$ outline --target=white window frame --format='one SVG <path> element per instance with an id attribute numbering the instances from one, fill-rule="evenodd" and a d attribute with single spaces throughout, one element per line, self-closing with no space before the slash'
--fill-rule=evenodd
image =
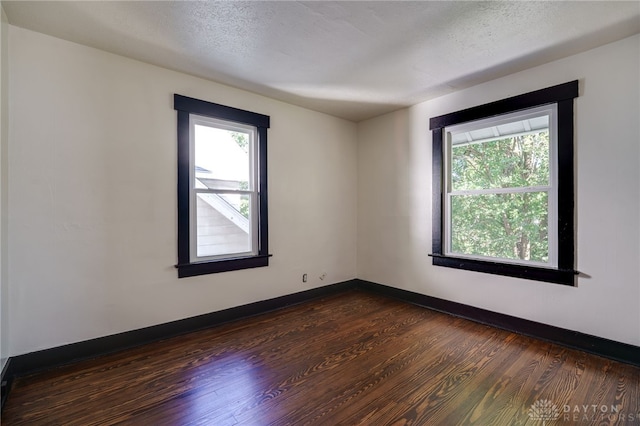
<path id="1" fill-rule="evenodd" d="M 558 268 L 558 142 L 557 131 L 557 107 L 555 103 L 478 120 L 445 127 L 444 132 L 444 146 L 443 158 L 445 193 L 443 205 L 444 222 L 443 249 L 445 255 L 463 258 L 523 265 L 531 265 L 544 268 Z M 451 182 L 452 133 L 461 133 L 539 117 L 547 115 L 549 119 L 549 184 L 537 186 L 454 191 Z M 538 192 L 547 192 L 548 224 L 548 262 L 502 258 L 467 254 L 452 251 L 451 246 L 452 233 L 451 202 L 452 196 L 459 195 L 483 195 L 513 193 L 535 193 Z M 503 139 L 516 134 L 471 141 L 466 143 L 483 143 Z M 536 133 L 540 130 L 532 130 L 518 134 Z"/>
<path id="2" fill-rule="evenodd" d="M 190 189 L 189 193 L 190 213 L 190 261 L 194 263 L 257 255 L 259 251 L 259 228 L 258 224 L 259 218 L 259 184 L 258 179 L 260 175 L 258 157 L 259 147 L 256 127 L 227 120 L 204 116 L 191 113 L 189 117 L 189 174 Z M 195 125 L 205 126 L 229 131 L 233 131 L 248 134 L 249 138 L 248 146 L 249 160 L 249 182 L 247 190 L 213 189 L 197 185 L 196 177 L 195 150 Z M 227 194 L 248 195 L 250 200 L 249 219 L 249 232 L 250 250 L 243 252 L 236 252 L 207 256 L 197 256 L 197 198 L 198 194 L 209 194 L 222 195 Z"/>

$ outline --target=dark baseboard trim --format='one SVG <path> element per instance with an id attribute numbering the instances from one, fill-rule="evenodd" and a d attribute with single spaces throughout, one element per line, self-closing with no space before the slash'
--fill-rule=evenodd
<path id="1" fill-rule="evenodd" d="M 422 294 L 363 280 L 356 280 L 358 288 L 385 296 L 458 317 L 546 341 L 640 367 L 640 347 L 541 323 L 507 315 Z"/>
<path id="2" fill-rule="evenodd" d="M 356 287 L 356 279 L 304 291 L 197 316 L 107 336 L 38 351 L 16 356 L 10 357 L 2 374 L 2 381 L 10 386 L 3 386 L 2 401 L 2 408 L 14 378 L 23 376 L 112 353 L 219 325 L 232 321 L 242 319 L 343 292 Z"/>
<path id="3" fill-rule="evenodd" d="M 5 402 L 9 393 L 13 381 L 13 377 L 8 374 L 10 364 L 12 360 L 9 357 L 2 369 L 2 372 L 0 378 L 0 407 L 4 407 Z"/>
<path id="4" fill-rule="evenodd" d="M 357 289 L 392 298 L 430 309 L 502 329 L 536 338 L 640 367 L 640 347 L 490 311 L 393 287 L 358 279 L 347 281 L 274 298 L 171 322 L 16 356 L 9 358 L 2 371 L 2 397 L 1 402 L 2 408 L 15 378 L 116 352 L 219 325 L 233 321 L 265 313 L 350 290 Z"/>

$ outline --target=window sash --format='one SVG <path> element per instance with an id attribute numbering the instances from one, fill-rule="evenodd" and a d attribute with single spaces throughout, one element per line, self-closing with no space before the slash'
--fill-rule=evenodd
<path id="1" fill-rule="evenodd" d="M 449 255 L 461 258 L 491 261 L 499 261 L 502 263 L 507 263 L 525 265 L 533 265 L 541 267 L 554 267 L 554 261 L 557 265 L 557 260 L 556 251 L 553 247 L 550 233 L 552 219 L 547 208 L 547 227 L 548 231 L 547 242 L 547 250 L 548 262 L 542 262 L 534 260 L 527 260 L 501 257 L 466 253 L 465 252 L 455 251 L 452 248 L 453 229 L 451 214 L 446 217 L 448 233 L 445 243 L 445 255 Z M 524 191 L 502 192 L 495 192 L 479 194 L 447 194 L 448 199 L 446 204 L 450 207 L 454 196 L 464 195 L 464 196 L 509 194 L 529 193 L 534 194 L 543 193 L 547 193 L 547 204 L 549 207 L 550 201 L 549 191 L 545 190 L 539 191 Z"/>
<path id="2" fill-rule="evenodd" d="M 257 127 L 215 118 L 193 114 L 189 114 L 190 158 L 190 163 L 189 167 L 190 173 L 190 186 L 195 184 L 196 177 L 195 166 L 195 127 L 196 125 L 209 127 L 234 132 L 244 133 L 249 135 L 248 148 L 249 162 L 247 166 L 249 169 L 248 190 L 255 191 L 259 186 L 258 142 Z"/>
<path id="3" fill-rule="evenodd" d="M 522 265 L 529 265 L 547 268 L 558 268 L 558 149 L 557 104 L 554 104 L 535 107 L 516 112 L 445 127 L 443 131 L 443 158 L 445 190 L 444 202 L 442 207 L 444 223 L 443 230 L 443 247 L 444 255 L 472 259 Z M 451 134 L 470 131 L 543 116 L 548 114 L 549 120 L 549 185 L 468 190 L 452 190 L 451 164 L 453 144 Z M 528 260 L 508 259 L 489 256 L 481 256 L 452 251 L 452 235 L 451 200 L 454 195 L 478 195 L 520 193 L 533 193 L 535 192 L 547 192 L 547 223 L 548 262 L 541 262 Z M 505 139 L 513 135 L 503 135 L 498 137 L 474 141 L 469 143 L 483 143 L 495 140 Z M 464 142 L 455 146 L 465 144 Z"/>
<path id="4" fill-rule="evenodd" d="M 195 263 L 250 256 L 257 256 L 260 250 L 259 213 L 259 192 L 260 184 L 259 180 L 258 145 L 257 128 L 253 126 L 195 114 L 189 114 L 189 153 L 189 177 L 190 187 L 189 192 L 190 240 L 190 262 Z M 195 125 L 205 126 L 230 131 L 245 133 L 249 135 L 248 149 L 249 159 L 249 178 L 247 190 L 240 190 L 205 188 L 197 187 L 195 156 Z M 242 252 L 232 252 L 206 256 L 198 256 L 198 242 L 197 195 L 207 193 L 219 195 L 228 194 L 241 194 L 248 195 L 250 199 L 249 206 L 249 240 L 250 250 Z"/>

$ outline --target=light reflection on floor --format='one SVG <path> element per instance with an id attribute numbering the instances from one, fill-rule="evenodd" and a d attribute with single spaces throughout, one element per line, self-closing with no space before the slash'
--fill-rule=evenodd
<path id="1" fill-rule="evenodd" d="M 181 416 L 181 424 L 203 424 L 228 425 L 238 424 L 236 416 L 248 410 L 257 403 L 261 394 L 258 384 L 262 367 L 258 366 L 255 362 L 255 358 L 249 354 L 241 352 L 226 354 L 208 361 L 189 370 L 189 387 L 194 389 L 194 393 L 189 393 L 185 396 L 188 400 L 188 406 Z M 248 423 L 243 420 L 242 425 L 261 425 L 259 421 Z"/>

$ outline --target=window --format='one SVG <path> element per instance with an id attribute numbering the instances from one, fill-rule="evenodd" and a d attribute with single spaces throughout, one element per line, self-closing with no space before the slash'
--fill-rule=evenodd
<path id="1" fill-rule="evenodd" d="M 267 183 L 267 130 L 270 121 L 268 116 L 182 96 L 175 94 L 174 107 L 178 112 L 178 277 L 184 277 L 264 266 L 268 266 Z"/>
<path id="2" fill-rule="evenodd" d="M 437 265 L 563 284 L 573 285 L 575 280 L 574 259 L 573 124 L 573 99 L 578 96 L 578 81 L 567 83 L 430 119 L 433 141 L 433 263 Z"/>

